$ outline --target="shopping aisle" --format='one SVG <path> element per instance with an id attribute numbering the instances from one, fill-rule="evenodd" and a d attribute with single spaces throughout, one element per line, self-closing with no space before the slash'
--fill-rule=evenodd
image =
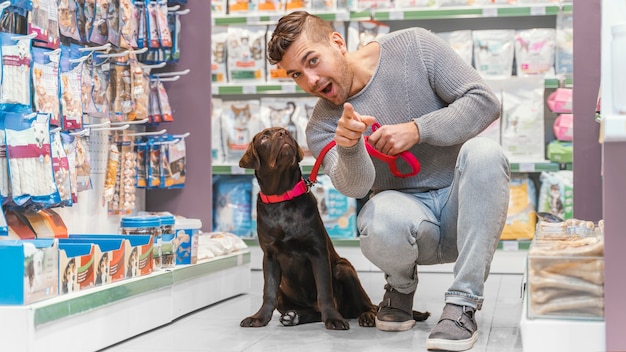
<path id="1" fill-rule="evenodd" d="M 397 333 L 383 332 L 375 329 L 359 327 L 355 320 L 351 320 L 351 329 L 347 331 L 327 331 L 321 323 L 309 324 L 293 327 L 283 327 L 279 322 L 277 312 L 268 326 L 261 328 L 240 328 L 239 323 L 243 318 L 256 312 L 261 303 L 262 287 L 262 272 L 252 271 L 250 292 L 224 301 L 183 317 L 167 325 L 105 349 L 100 352 L 195 352 L 218 351 L 222 352 L 287 351 L 307 352 L 334 351 L 385 351 L 404 352 L 425 351 L 425 340 L 437 321 L 443 307 L 443 295 L 452 279 L 452 274 L 422 273 L 415 299 L 414 309 L 431 311 L 432 316 L 425 322 L 418 322 L 411 331 Z M 497 275 L 490 275 L 485 288 L 485 303 L 483 309 L 477 313 L 479 328 L 479 339 L 472 351 L 505 352 L 522 352 L 519 322 L 522 309 L 521 289 L 522 275 Z M 381 272 L 359 272 L 362 283 L 374 302 L 378 303 L 382 298 L 384 281 Z"/>

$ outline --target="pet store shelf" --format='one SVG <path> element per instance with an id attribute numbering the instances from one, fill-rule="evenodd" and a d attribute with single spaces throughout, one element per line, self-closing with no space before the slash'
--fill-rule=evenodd
<path id="1" fill-rule="evenodd" d="M 253 95 L 260 94 L 264 95 L 281 94 L 306 94 L 303 90 L 295 84 L 290 82 L 286 82 L 282 83 L 264 83 L 239 85 L 230 83 L 228 84 L 212 84 L 212 95 L 216 96 L 233 95 Z M 573 87 L 573 81 L 571 77 L 561 79 L 557 78 L 545 78 L 545 88 Z"/>
<path id="2" fill-rule="evenodd" d="M 543 161 L 541 162 L 526 162 L 516 163 L 514 162 L 510 164 L 511 170 L 513 172 L 531 172 L 552 171 L 556 171 L 564 169 L 567 169 L 569 164 L 561 164 L 548 161 Z M 253 175 L 255 170 L 241 168 L 237 165 L 231 164 L 215 164 L 211 166 L 213 175 Z M 312 162 L 310 165 L 308 164 L 301 165 L 302 172 L 305 174 L 309 174 L 313 166 Z M 319 172 L 323 174 L 323 170 Z"/>
<path id="3" fill-rule="evenodd" d="M 443 19 L 494 17 L 517 17 L 551 15 L 556 15 L 560 12 L 572 12 L 573 4 L 535 4 L 531 6 L 525 5 L 499 5 L 477 6 L 459 6 L 424 8 L 406 9 L 381 9 L 375 10 L 324 12 L 313 12 L 327 21 L 338 21 L 367 20 L 372 19 L 381 21 L 398 20 Z M 213 25 L 248 25 L 275 24 L 285 13 L 261 14 L 238 15 L 217 15 L 212 18 Z"/>
<path id="4" fill-rule="evenodd" d="M 3 351 L 24 352 L 44 351 L 56 346 L 67 352 L 95 351 L 171 322 L 182 315 L 230 297 L 246 292 L 249 288 L 251 254 L 249 249 L 195 264 L 178 266 L 170 270 L 162 270 L 143 277 L 134 278 L 23 306 L 0 306 L 0 335 Z"/>

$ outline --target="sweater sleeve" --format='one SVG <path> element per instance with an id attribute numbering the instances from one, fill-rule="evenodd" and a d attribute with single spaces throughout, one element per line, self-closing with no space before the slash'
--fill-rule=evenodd
<path id="1" fill-rule="evenodd" d="M 359 198 L 365 197 L 372 187 L 376 176 L 374 166 L 365 147 L 363 137 L 357 144 L 348 148 L 337 145 L 329 150 L 322 163 L 324 173 L 330 177 L 334 187 L 340 192 L 348 197 Z M 341 108 L 327 109 L 329 104 L 322 102 L 316 105 L 314 116 L 328 116 L 324 118 L 319 118 L 309 121 L 306 133 L 308 146 L 313 155 L 317 159 L 322 149 L 334 139 L 336 123 L 341 114 Z"/>
<path id="2" fill-rule="evenodd" d="M 416 32 L 420 38 L 419 47 L 432 89 L 443 102 L 444 107 L 414 119 L 420 134 L 420 142 L 438 146 L 448 146 L 462 143 L 478 134 L 500 117 L 500 103 L 491 89 L 475 69 L 463 61 L 461 57 L 457 55 L 449 44 L 434 34 L 424 29 L 420 29 Z"/>

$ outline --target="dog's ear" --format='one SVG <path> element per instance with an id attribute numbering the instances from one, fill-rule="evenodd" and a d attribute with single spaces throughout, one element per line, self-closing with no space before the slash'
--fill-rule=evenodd
<path id="1" fill-rule="evenodd" d="M 241 168 L 252 169 L 258 169 L 260 166 L 260 161 L 258 155 L 254 146 L 254 138 L 249 144 L 246 151 L 239 161 L 239 165 Z"/>

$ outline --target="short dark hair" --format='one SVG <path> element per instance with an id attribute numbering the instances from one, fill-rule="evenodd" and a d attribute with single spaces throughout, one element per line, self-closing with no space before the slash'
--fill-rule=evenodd
<path id="1" fill-rule="evenodd" d="M 284 16 L 279 20 L 270 40 L 267 46 L 267 59 L 272 65 L 282 61 L 283 55 L 293 42 L 297 40 L 303 32 L 308 38 L 314 42 L 321 42 L 330 38 L 329 34 L 334 31 L 333 27 L 326 21 L 317 16 L 311 14 L 305 11 L 294 11 Z"/>

